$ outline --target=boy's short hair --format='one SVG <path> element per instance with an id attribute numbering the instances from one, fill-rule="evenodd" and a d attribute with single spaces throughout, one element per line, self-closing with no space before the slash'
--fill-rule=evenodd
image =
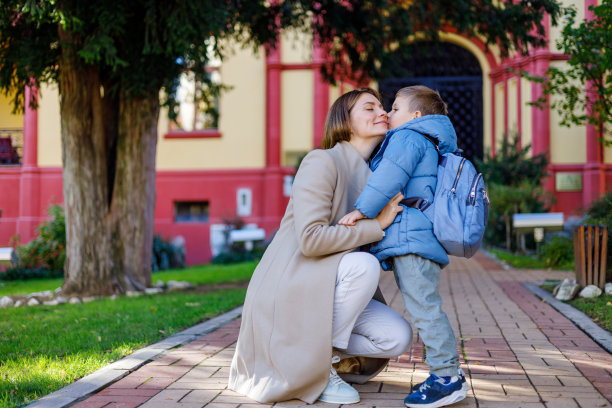
<path id="1" fill-rule="evenodd" d="M 420 111 L 423 116 L 435 114 L 442 115 L 448 115 L 447 105 L 443 100 L 438 91 L 435 91 L 423 85 L 416 85 L 402 88 L 396 93 L 396 97 L 403 97 L 408 99 L 409 103 L 409 108 L 411 112 Z"/>

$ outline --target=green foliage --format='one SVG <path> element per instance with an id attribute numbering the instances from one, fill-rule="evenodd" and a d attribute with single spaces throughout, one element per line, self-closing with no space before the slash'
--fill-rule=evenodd
<path id="1" fill-rule="evenodd" d="M 63 208 L 59 205 L 53 205 L 48 208 L 50 219 L 43 222 L 37 231 L 38 235 L 26 245 L 18 246 L 16 248 L 18 259 L 17 269 L 24 273 L 21 279 L 63 276 L 63 268 L 66 255 L 66 241 L 65 216 Z M 6 273 L 15 275 L 18 272 L 9 270 Z"/>
<path id="2" fill-rule="evenodd" d="M 494 156 L 487 154 L 483 161 L 476 160 L 476 164 L 480 172 L 484 174 L 491 203 L 489 211 L 488 225 L 485 231 L 485 240 L 489 245 L 500 246 L 504 244 L 507 250 L 512 249 L 512 214 L 517 213 L 546 212 L 552 203 L 553 196 L 543 188 L 543 181 L 547 175 L 548 160 L 545 153 L 538 154 L 530 157 L 530 145 L 518 148 L 517 136 L 510 138 L 504 136 L 501 146 Z"/>
<path id="3" fill-rule="evenodd" d="M 557 42 L 557 49 L 568 56 L 567 68 L 550 67 L 544 78 L 525 74 L 528 78 L 543 84 L 543 95 L 534 103 L 541 108 L 544 108 L 550 96 L 556 96 L 550 100 L 550 104 L 561 116 L 561 124 L 565 126 L 591 124 L 598 126 L 607 144 L 612 143 L 609 130 L 604 130 L 612 124 L 612 82 L 611 78 L 612 60 L 612 0 L 604 0 L 598 5 L 588 7 L 595 17 L 590 20 L 584 19 L 576 25 L 576 10 L 572 8 L 565 11 L 564 25 L 561 40 Z"/>
<path id="4" fill-rule="evenodd" d="M 53 278 L 63 277 L 63 269 L 66 255 L 65 248 L 66 244 L 65 231 L 65 217 L 63 208 L 59 205 L 54 205 L 49 207 L 50 220 L 44 222 L 38 229 L 38 236 L 27 244 L 16 247 L 18 262 L 17 267 L 9 268 L 0 275 L 0 280 L 19 280 Z M 177 247 L 156 234 L 153 244 L 152 271 L 180 268 L 185 267 L 185 256 L 184 247 Z"/>
<path id="5" fill-rule="evenodd" d="M 585 221 L 586 224 L 603 225 L 608 227 L 609 231 L 612 229 L 612 192 L 605 195 L 600 199 L 593 201 L 590 208 L 587 213 L 587 218 Z"/>
<path id="6" fill-rule="evenodd" d="M 35 279 L 50 279 L 59 278 L 64 276 L 63 270 L 51 270 L 43 267 L 35 268 L 27 268 L 16 266 L 18 267 L 7 268 L 5 272 L 0 273 L 0 281 L 30 280 Z"/>
<path id="7" fill-rule="evenodd" d="M 211 85 L 206 66 L 211 58 L 226 54 L 232 38 L 237 44 L 256 46 L 273 43 L 283 29 L 293 28 L 314 33 L 317 40 L 328 52 L 330 61 L 321 68 L 330 79 L 343 78 L 349 75 L 363 82 L 366 78 L 385 77 L 399 62 L 398 55 L 418 31 L 429 39 L 438 39 L 439 32 L 447 25 L 453 25 L 461 34 L 481 35 L 488 45 L 495 45 L 504 56 L 514 49 L 527 54 L 529 46 L 544 46 L 544 27 L 541 23 L 544 14 L 549 14 L 554 25 L 562 10 L 557 0 L 523 1 L 519 2 L 486 0 L 437 0 L 408 2 L 399 0 L 335 1 L 286 0 L 282 2 L 230 0 L 222 3 L 210 0 L 171 2 L 160 0 L 148 0 L 87 2 L 4 0 L 0 8 L 0 88 L 17 94 L 17 106 L 23 107 L 23 84 L 33 80 L 36 85 L 57 80 L 69 57 L 81 67 L 93 67 L 99 74 L 106 92 L 127 97 L 145 96 L 164 88 L 171 100 L 178 76 L 187 69 L 194 73 L 196 82 Z"/>
<path id="8" fill-rule="evenodd" d="M 568 264 L 553 266 L 548 265 L 545 260 L 540 257 L 533 255 L 516 254 L 514 253 L 499 249 L 490 248 L 489 251 L 493 254 L 500 260 L 515 268 L 522 269 L 542 269 L 565 270 L 569 270 L 573 268 L 573 266 Z"/>
<path id="9" fill-rule="evenodd" d="M 581 311 L 590 317 L 601 327 L 610 332 L 612 332 L 612 295 L 604 294 L 594 298 L 576 298 L 568 303 L 572 306 Z"/>
<path id="10" fill-rule="evenodd" d="M 531 145 L 518 147 L 518 135 L 505 135 L 499 148 L 494 155 L 488 154 L 485 156 L 483 161 L 476 160 L 477 167 L 485 176 L 488 183 L 500 184 L 510 186 L 516 186 L 526 181 L 536 181 L 538 185 L 547 175 L 548 160 L 546 154 L 542 153 L 530 156 Z"/>
<path id="11" fill-rule="evenodd" d="M 114 300 L 106 299 L 75 305 L 43 306 L 2 309 L 0 323 L 0 407 L 17 407 L 59 389 L 108 364 L 145 346 L 235 307 L 243 303 L 246 289 L 235 289 L 203 293 L 183 293 L 146 296 L 134 298 L 120 297 Z"/>
<path id="12" fill-rule="evenodd" d="M 211 262 L 214 264 L 230 264 L 242 262 L 257 261 L 261 259 L 265 250 L 265 246 L 261 245 L 255 245 L 251 251 L 246 250 L 243 243 L 234 243 L 229 248 L 229 250 L 222 252 L 212 258 Z"/>
<path id="13" fill-rule="evenodd" d="M 82 120 L 79 126 L 67 126 L 62 138 L 91 145 L 92 123 L 103 123 L 103 139 L 96 142 L 110 149 L 99 149 L 80 172 L 97 175 L 102 191 L 108 190 L 108 207 L 101 206 L 93 213 L 78 213 L 69 219 L 78 224 L 78 217 L 92 217 L 102 220 L 112 211 L 113 193 L 121 194 L 121 189 L 114 189 L 118 163 L 140 166 L 129 158 L 128 149 L 119 149 L 119 124 L 148 123 L 156 118 L 157 104 L 149 111 L 142 109 L 132 118 L 123 117 L 134 112 L 124 108 L 140 101 L 155 102 L 161 93 L 172 113 L 177 89 L 177 78 L 184 72 L 192 72 L 195 83 L 213 86 L 207 66 L 211 58 L 222 57 L 238 46 L 273 47 L 282 30 L 293 28 L 311 33 L 325 53 L 321 69 L 328 79 L 352 79 L 362 83 L 388 75 L 401 61 L 412 57 L 404 46 L 421 33 L 424 39 L 438 40 L 439 32 L 450 25 L 464 36 L 479 36 L 506 56 L 514 48 L 525 54 L 530 46 L 545 45 L 543 17 L 546 13 L 554 25 L 562 10 L 558 0 L 499 1 L 495 0 L 425 0 L 409 2 L 402 0 L 324 0 L 320 1 L 300 0 L 271 1 L 215 0 L 180 1 L 154 0 L 108 1 L 69 1 L 3 0 L 0 4 L 0 91 L 14 95 L 14 109 L 23 109 L 25 85 L 33 85 L 40 89 L 45 83 L 59 83 L 60 98 L 65 102 L 76 100 L 69 90 L 79 89 L 84 94 L 83 103 L 62 103 L 64 119 Z M 70 186 L 76 196 L 86 197 L 81 183 Z M 130 219 L 143 229 L 146 217 Z M 84 266 L 73 264 L 74 273 L 86 273 Z M 144 149 L 151 158 L 155 156 L 155 145 Z M 106 265 L 93 266 L 106 271 Z M 74 163 L 64 164 L 65 171 Z M 141 200 L 147 200 L 143 189 Z M 110 258 L 119 264 L 124 260 Z"/>
<path id="14" fill-rule="evenodd" d="M 547 239 L 541 248 L 538 257 L 545 262 L 546 267 L 563 267 L 567 269 L 573 269 L 574 259 L 574 247 L 573 240 L 571 237 L 560 235 L 554 235 L 551 239 Z"/>
<path id="15" fill-rule="evenodd" d="M 181 268 L 185 267 L 185 248 L 182 246 L 175 246 L 170 242 L 164 240 L 160 235 L 155 235 L 153 240 L 152 267 L 153 272 L 170 269 Z"/>

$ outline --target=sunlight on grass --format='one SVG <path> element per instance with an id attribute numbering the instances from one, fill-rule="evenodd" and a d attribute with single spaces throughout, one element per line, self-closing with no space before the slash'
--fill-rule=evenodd
<path id="1" fill-rule="evenodd" d="M 54 290 L 62 285 L 63 279 L 59 278 L 57 279 L 40 279 L 21 281 L 0 281 L 0 296 L 9 295 L 22 295 L 35 292 L 50 290 Z"/>
<path id="2" fill-rule="evenodd" d="M 244 302 L 245 288 L 203 293 L 177 293 L 133 298 L 121 297 L 114 300 L 104 299 L 83 304 L 0 309 L 0 403 L 1 407 L 16 407 L 54 391 L 137 349 L 160 340 L 188 327 L 238 306 Z"/>
<path id="3" fill-rule="evenodd" d="M 211 284 L 233 282 L 243 282 L 249 280 L 257 264 L 257 261 L 223 265 L 207 264 L 180 269 L 161 271 L 152 274 L 152 285 L 158 280 L 166 282 L 170 280 L 188 281 L 194 285 Z M 63 279 L 42 279 L 40 280 L 14 281 L 0 281 L 0 297 L 6 295 L 24 295 L 30 293 L 48 290 L 54 290 L 62 285 Z"/>

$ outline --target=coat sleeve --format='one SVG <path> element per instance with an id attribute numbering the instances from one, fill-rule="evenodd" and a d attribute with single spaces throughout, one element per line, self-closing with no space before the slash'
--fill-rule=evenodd
<path id="1" fill-rule="evenodd" d="M 424 146 L 415 143 L 406 134 L 397 134 L 390 140 L 381 160 L 377 167 L 369 178 L 367 183 L 355 204 L 355 208 L 357 209 L 368 218 L 374 218 L 396 193 L 403 191 L 413 173 L 416 166 L 424 155 Z"/>
<path id="2" fill-rule="evenodd" d="M 353 249 L 362 245 L 381 240 L 384 234 L 377 221 L 372 219 L 358 221 L 355 226 L 332 225 L 332 203 L 335 192 L 338 174 L 332 158 L 322 150 L 315 150 L 305 157 L 301 164 L 293 184 L 292 195 L 295 231 L 301 252 L 308 257 L 322 256 Z"/>

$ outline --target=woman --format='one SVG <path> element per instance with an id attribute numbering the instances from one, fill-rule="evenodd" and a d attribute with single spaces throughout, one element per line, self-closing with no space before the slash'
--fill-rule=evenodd
<path id="1" fill-rule="evenodd" d="M 347 404 L 360 401 L 357 391 L 342 380 L 330 364 L 338 362 L 343 355 L 362 356 L 351 380 L 365 382 L 380 371 L 389 358 L 403 353 L 409 348 L 412 335 L 409 324 L 385 304 L 373 299 L 378 285 L 380 267 L 378 261 L 368 252 L 352 252 L 361 246 L 381 240 L 386 227 L 390 225 L 401 208 L 398 204 L 402 196 L 395 196 L 375 219 L 360 220 L 355 226 L 335 225 L 342 216 L 353 209 L 353 205 L 371 173 L 366 162 L 387 131 L 387 114 L 383 109 L 377 92 L 370 89 L 358 89 L 342 95 L 331 107 L 326 120 L 323 150 L 314 150 L 304 158 L 296 175 L 289 203 L 279 229 L 255 271 L 248 287 L 236 350 L 230 371 L 229 388 L 260 402 L 266 403 L 297 398 L 311 404 L 318 399 L 326 402 Z"/>

